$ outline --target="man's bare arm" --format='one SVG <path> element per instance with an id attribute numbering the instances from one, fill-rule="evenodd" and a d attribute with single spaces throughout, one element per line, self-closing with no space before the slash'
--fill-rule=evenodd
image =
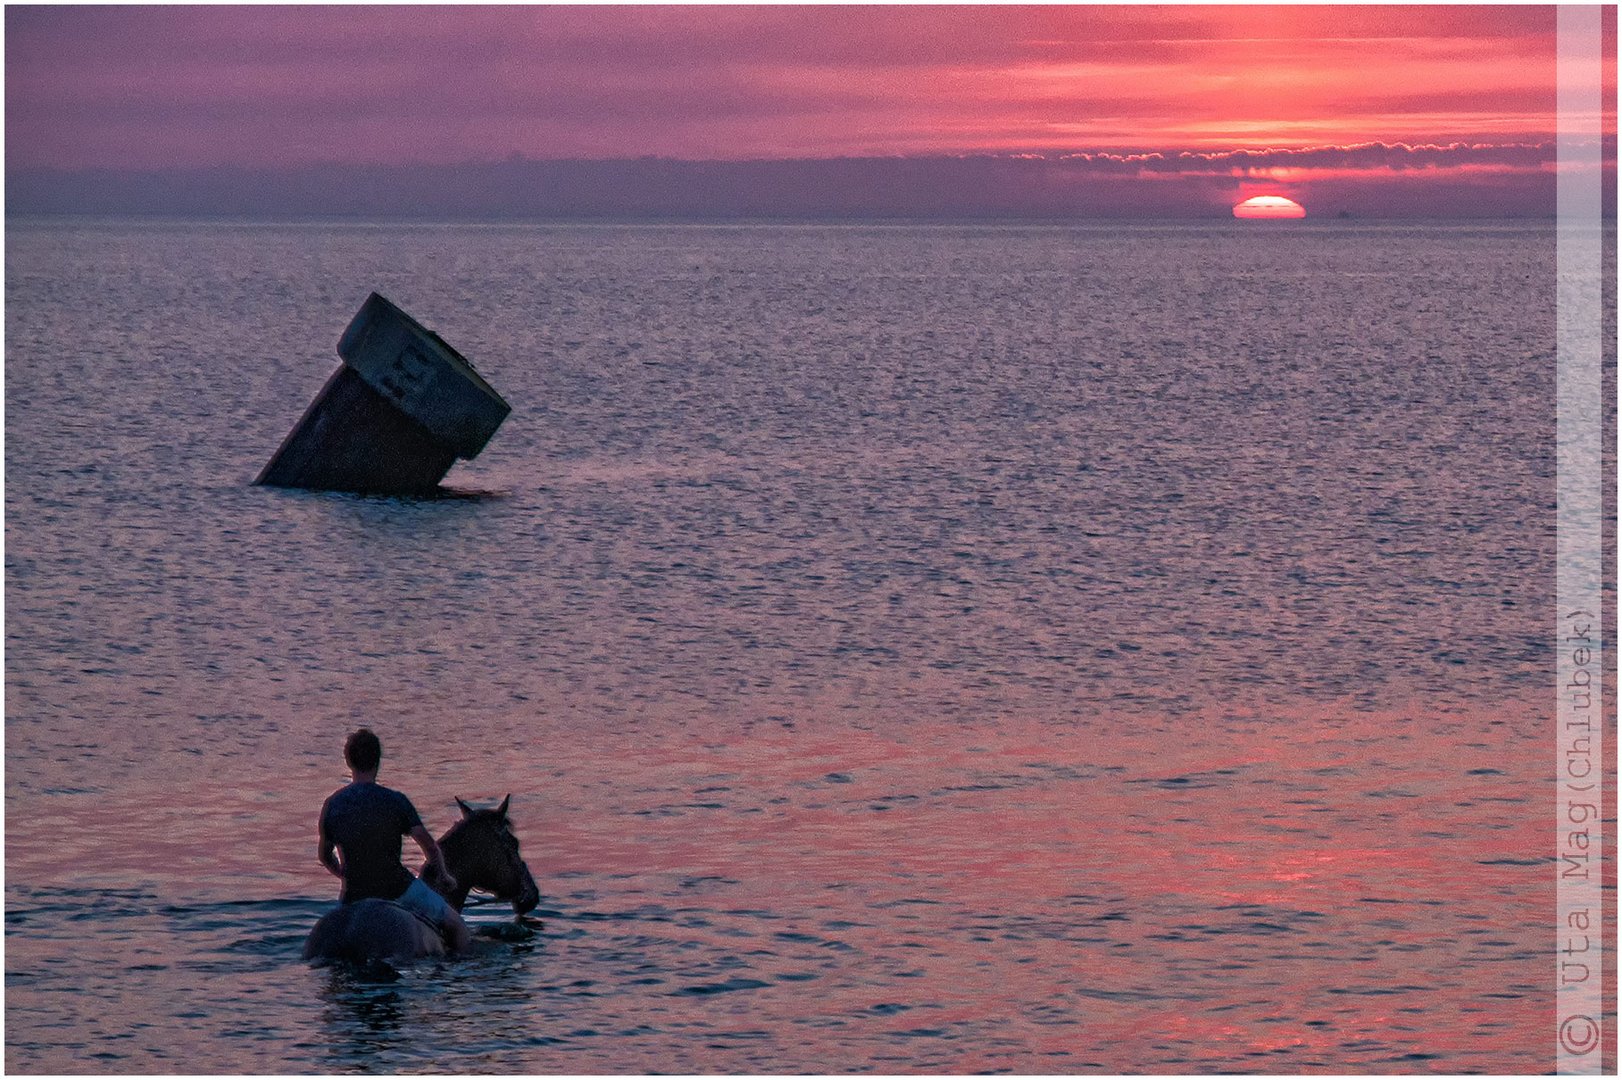
<path id="1" fill-rule="evenodd" d="M 445 864 L 442 852 L 437 842 L 424 826 L 418 825 L 412 829 L 410 835 L 422 850 L 428 866 L 444 885 L 446 889 L 454 889 L 457 883 Z"/>
<path id="2" fill-rule="evenodd" d="M 327 870 L 335 876 L 342 878 L 342 866 L 337 854 L 336 847 L 326 831 L 323 818 L 322 822 L 318 827 L 318 859 Z"/>

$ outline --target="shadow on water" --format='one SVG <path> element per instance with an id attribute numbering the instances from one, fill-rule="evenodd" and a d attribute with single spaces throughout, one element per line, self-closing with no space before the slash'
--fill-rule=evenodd
<path id="1" fill-rule="evenodd" d="M 485 1062 L 500 1061 L 513 1050 L 515 1040 L 524 1041 L 525 1015 L 533 1007 L 536 952 L 543 943 L 538 920 L 513 921 L 475 917 L 479 901 L 468 909 L 475 938 L 471 952 L 455 958 L 429 958 L 396 966 L 382 961 L 362 965 L 342 964 L 309 969 L 319 1002 L 319 1047 L 334 1071 L 370 1071 L 443 1066 L 447 1047 L 456 1055 Z M 505 913 L 508 905 L 485 901 Z M 505 1065 L 516 1070 L 520 1062 L 515 1059 Z"/>
<path id="2" fill-rule="evenodd" d="M 301 499 L 333 500 L 371 504 L 403 505 L 445 503 L 475 503 L 496 501 L 509 498 L 512 492 L 496 489 L 465 488 L 441 485 L 427 491 L 406 493 L 368 493 L 273 487 L 264 488 L 284 496 Z"/>
<path id="3" fill-rule="evenodd" d="M 482 1060 L 508 1049 L 512 1038 L 523 1031 L 522 1015 L 533 993 L 526 946 L 493 943 L 471 956 L 453 960 L 426 961 L 397 968 L 381 963 L 364 967 L 336 966 L 312 972 L 320 981 L 322 1045 L 332 1067 L 339 1070 L 387 1070 L 442 1061 L 444 1048 L 455 1047 L 457 1055 L 471 1055 Z"/>
<path id="4" fill-rule="evenodd" d="M 405 981 L 403 974 L 380 964 L 375 970 L 332 969 L 323 974 L 319 1028 L 322 1034 L 319 1044 L 331 1071 L 399 1070 L 406 1063 L 423 1057 L 425 1048 L 436 1044 L 443 1033 L 435 1030 L 442 1025 L 443 1005 L 434 980 L 421 978 Z"/>
<path id="5" fill-rule="evenodd" d="M 396 986 L 400 976 L 398 971 L 379 964 L 374 970 L 362 971 L 344 968 L 329 969 L 320 993 L 324 1006 L 322 1022 L 331 1037 L 332 1055 L 341 1059 L 357 1059 L 392 1047 L 399 1042 L 407 1013 L 407 1001 Z"/>

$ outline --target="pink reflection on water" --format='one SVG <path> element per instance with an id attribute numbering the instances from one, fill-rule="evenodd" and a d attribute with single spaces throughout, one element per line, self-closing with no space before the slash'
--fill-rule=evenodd
<path id="1" fill-rule="evenodd" d="M 650 995 L 645 1007 L 796 1034 L 813 1070 L 849 1057 L 851 1030 L 800 1031 L 805 1014 L 863 1017 L 859 1031 L 921 1048 L 891 1067 L 936 1070 L 1186 1068 L 1407 1071 L 1535 1064 L 1527 1039 L 1548 1017 L 1545 925 L 1552 900 L 1537 813 L 1545 758 L 1529 713 L 1431 718 L 1318 707 L 1293 716 L 1211 716 L 1114 723 L 1007 721 L 995 726 L 850 721 L 753 726 L 745 736 L 727 720 L 626 726 L 581 737 L 565 710 L 522 721 L 538 754 L 493 762 L 482 752 L 433 761 L 422 744 L 397 746 L 383 777 L 410 792 L 436 831 L 452 823 L 451 795 L 494 799 L 509 789 L 531 867 L 564 926 L 579 912 L 693 911 L 660 933 L 703 953 L 736 954 L 751 939 L 789 973 L 835 962 L 834 975 L 698 1005 Z M 50 797 L 34 815 L 12 814 L 7 855 L 11 882 L 134 885 L 175 896 L 331 897 L 333 885 L 313 862 L 313 812 L 339 778 L 332 763 L 313 753 L 278 773 L 267 765 L 135 783 L 101 797 Z M 47 947 L 15 941 L 19 963 L 42 958 Z"/>

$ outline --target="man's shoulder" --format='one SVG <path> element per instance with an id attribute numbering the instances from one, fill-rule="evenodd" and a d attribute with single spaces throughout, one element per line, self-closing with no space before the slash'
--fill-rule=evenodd
<path id="1" fill-rule="evenodd" d="M 353 798 L 353 785 L 347 785 L 334 791 L 327 797 L 322 806 L 321 815 L 323 819 L 335 813 L 340 813 L 348 806 L 352 804 Z"/>
<path id="2" fill-rule="evenodd" d="M 334 791 L 327 799 L 324 805 L 324 811 L 361 807 L 378 803 L 395 803 L 404 798 L 400 793 L 374 783 L 351 783 Z"/>
<path id="3" fill-rule="evenodd" d="M 407 796 L 400 791 L 372 782 L 361 784 L 351 784 L 333 793 L 323 808 L 323 819 L 334 815 L 345 818 L 372 819 L 381 814 L 394 816 L 410 825 L 420 822 L 420 816 Z"/>
<path id="4" fill-rule="evenodd" d="M 396 789 L 390 788 L 380 785 L 374 785 L 381 796 L 393 801 L 410 805 L 410 799 L 402 792 Z"/>
<path id="5" fill-rule="evenodd" d="M 420 820 L 419 815 L 410 799 L 402 791 L 374 784 L 375 791 L 375 797 L 379 803 L 386 803 L 394 807 L 408 820 Z"/>

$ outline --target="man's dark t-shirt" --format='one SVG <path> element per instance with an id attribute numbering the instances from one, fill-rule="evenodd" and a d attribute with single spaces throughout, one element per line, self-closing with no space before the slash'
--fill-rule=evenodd
<path id="1" fill-rule="evenodd" d="M 375 783 L 352 783 L 331 795 L 322 808 L 321 822 L 327 836 L 341 851 L 344 874 L 343 903 L 350 903 L 366 898 L 397 899 L 415 880 L 401 863 L 401 838 L 423 823 L 406 795 Z"/>

